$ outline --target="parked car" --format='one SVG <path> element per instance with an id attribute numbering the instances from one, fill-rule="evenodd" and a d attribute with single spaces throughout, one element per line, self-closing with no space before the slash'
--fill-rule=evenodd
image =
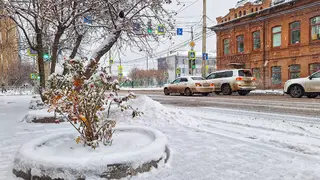
<path id="1" fill-rule="evenodd" d="M 236 69 L 232 70 L 227 70 L 219 71 L 209 74 L 206 79 L 211 81 L 215 86 L 215 93 L 218 94 L 222 93 L 225 95 L 231 95 L 233 91 L 234 92 L 238 92 L 239 94 L 243 96 L 247 95 L 251 91 L 256 89 L 254 82 L 257 79 L 252 76 L 252 75 L 251 71 L 246 69 Z"/>
<path id="2" fill-rule="evenodd" d="M 300 98 L 305 95 L 306 96 L 309 98 L 315 98 L 320 95 L 320 71 L 319 71 L 315 73 L 306 78 L 302 78 L 287 80 L 284 86 L 284 92 L 287 94 L 291 95 L 291 97 L 296 98 Z"/>
<path id="3" fill-rule="evenodd" d="M 165 95 L 169 95 L 172 93 L 180 93 L 180 95 L 192 96 L 194 94 L 202 94 L 207 96 L 208 95 L 213 92 L 214 92 L 214 84 L 207 81 L 204 78 L 196 76 L 192 76 L 188 77 L 179 77 L 169 84 L 165 85 L 164 89 L 164 93 Z"/>

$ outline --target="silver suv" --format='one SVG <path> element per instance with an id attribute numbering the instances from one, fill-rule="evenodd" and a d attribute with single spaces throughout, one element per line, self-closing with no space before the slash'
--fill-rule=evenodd
<path id="1" fill-rule="evenodd" d="M 319 94 L 320 96 L 320 71 L 319 71 L 315 73 L 309 76 L 310 77 L 293 79 L 287 81 L 284 86 L 284 92 L 291 95 L 291 97 L 296 98 L 300 98 L 304 95 L 305 95 L 309 98 L 316 98 Z"/>
<path id="2" fill-rule="evenodd" d="M 236 69 L 232 70 L 227 70 L 219 71 L 209 74 L 206 79 L 212 81 L 210 82 L 214 83 L 215 89 L 215 93 L 220 95 L 221 91 L 224 95 L 231 95 L 233 91 L 234 92 L 238 92 L 240 95 L 244 96 L 248 94 L 251 91 L 256 89 L 254 82 L 256 80 L 252 75 L 251 71 L 247 69 Z"/>

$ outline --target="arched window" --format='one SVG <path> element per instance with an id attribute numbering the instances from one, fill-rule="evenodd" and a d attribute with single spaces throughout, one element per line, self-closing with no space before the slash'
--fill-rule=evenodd
<path id="1" fill-rule="evenodd" d="M 292 22 L 290 25 L 290 44 L 296 44 L 300 43 L 300 35 L 301 31 L 300 26 L 300 22 Z"/>
<path id="2" fill-rule="evenodd" d="M 260 7 L 260 10 L 264 9 L 262 8 L 264 7 Z"/>
<path id="3" fill-rule="evenodd" d="M 239 17 L 243 16 L 242 15 L 242 12 L 240 10 L 239 12 Z"/>
<path id="4" fill-rule="evenodd" d="M 257 6 L 255 10 L 258 11 L 258 7 Z"/>
<path id="5" fill-rule="evenodd" d="M 254 8 L 252 8 L 251 11 L 252 14 L 254 12 Z"/>
<path id="6" fill-rule="evenodd" d="M 229 22 L 231 18 L 229 16 L 228 18 Z"/>
<path id="7" fill-rule="evenodd" d="M 243 13 L 243 15 L 246 15 L 246 10 L 244 10 Z"/>
<path id="8" fill-rule="evenodd" d="M 225 18 L 225 21 L 227 21 L 227 18 Z"/>
<path id="9" fill-rule="evenodd" d="M 237 13 L 235 13 L 234 17 L 237 18 Z"/>

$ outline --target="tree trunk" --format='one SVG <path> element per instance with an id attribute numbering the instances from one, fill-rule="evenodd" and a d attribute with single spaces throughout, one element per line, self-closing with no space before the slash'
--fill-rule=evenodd
<path id="1" fill-rule="evenodd" d="M 83 39 L 84 35 L 78 35 L 78 37 L 77 37 L 75 45 L 69 58 L 71 59 L 75 58 L 76 55 L 81 43 Z"/>
<path id="2" fill-rule="evenodd" d="M 59 45 L 60 39 L 62 35 L 64 32 L 65 28 L 64 28 L 60 26 L 58 26 L 58 30 L 56 34 L 55 35 L 55 36 L 52 49 L 51 65 L 51 69 L 50 74 L 53 74 L 55 71 L 58 55 Z"/>
<path id="3" fill-rule="evenodd" d="M 104 46 L 95 53 L 95 57 L 92 57 L 92 58 L 89 63 L 87 67 L 86 66 L 85 76 L 88 80 L 90 78 L 93 73 L 97 68 L 97 66 L 102 56 L 106 54 L 112 47 L 117 41 L 121 34 L 121 31 L 117 31 L 112 34 L 109 36 L 114 36 L 109 42 L 104 45 L 106 46 Z"/>

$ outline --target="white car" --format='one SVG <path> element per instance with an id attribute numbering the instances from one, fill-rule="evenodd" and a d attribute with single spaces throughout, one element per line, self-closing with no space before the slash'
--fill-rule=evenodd
<path id="1" fill-rule="evenodd" d="M 178 93 L 181 95 L 191 96 L 194 94 L 202 94 L 207 96 L 208 95 L 213 92 L 214 92 L 214 85 L 215 84 L 211 83 L 203 78 L 198 76 L 188 76 L 186 77 L 180 77 L 176 79 L 172 82 L 170 84 L 166 84 L 164 88 L 164 93 L 165 95 L 169 95 L 172 93 Z"/>
<path id="2" fill-rule="evenodd" d="M 284 87 L 284 92 L 287 94 L 291 95 L 291 97 L 296 98 L 300 98 L 305 95 L 306 96 L 309 98 L 315 98 L 320 95 L 320 71 L 319 71 L 315 73 L 306 78 L 301 78 L 288 80 L 285 84 Z"/>

